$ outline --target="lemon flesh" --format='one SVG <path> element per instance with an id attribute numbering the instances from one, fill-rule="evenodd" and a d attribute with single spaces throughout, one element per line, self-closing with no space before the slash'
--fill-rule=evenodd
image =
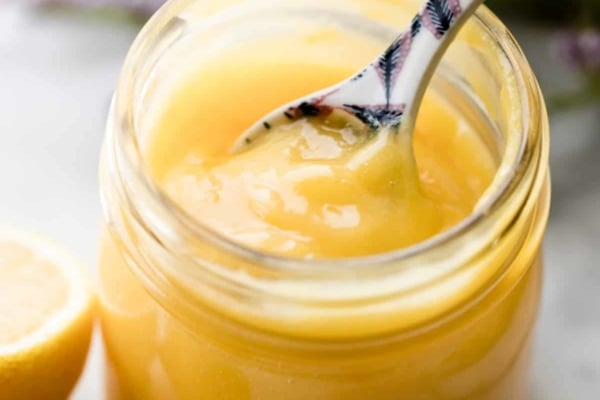
<path id="1" fill-rule="evenodd" d="M 67 398 L 79 378 L 88 352 L 93 324 L 93 293 L 86 268 L 77 260 L 57 245 L 42 237 L 26 232 L 0 227 L 0 400 L 61 400 Z"/>

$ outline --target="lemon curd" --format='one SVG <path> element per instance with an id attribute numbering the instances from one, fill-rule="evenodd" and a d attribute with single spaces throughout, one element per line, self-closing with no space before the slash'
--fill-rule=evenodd
<path id="1" fill-rule="evenodd" d="M 151 135 L 149 163 L 157 180 L 181 207 L 220 233 L 245 245 L 281 255 L 306 258 L 354 257 L 390 251 L 420 242 L 455 224 L 468 215 L 492 179 L 497 165 L 479 138 L 443 100 L 433 95 L 428 96 L 418 119 L 414 137 L 417 171 L 411 152 L 411 138 L 392 129 L 372 133 L 344 121 L 343 116 L 324 120 L 302 119 L 294 123 L 273 127 L 269 133 L 238 154 L 232 154 L 233 143 L 243 131 L 272 107 L 345 79 L 358 67 L 345 60 L 322 58 L 311 59 L 312 38 L 294 45 L 294 57 L 282 57 L 289 38 L 262 42 L 254 46 L 245 46 L 208 62 L 172 91 Z M 349 41 L 342 33 L 328 34 L 326 46 L 341 47 L 338 41 Z M 207 90 L 202 86 L 205 81 L 212 82 L 215 89 Z M 222 114 L 223 110 L 236 114 L 232 119 Z"/>
<path id="2" fill-rule="evenodd" d="M 147 55 L 146 62 L 124 70 L 147 78 L 130 87 L 141 94 L 134 107 L 123 106 L 123 95 L 118 92 L 109 123 L 109 134 L 102 167 L 103 193 L 108 228 L 102 233 L 99 271 L 103 334 L 107 352 L 108 399 L 355 400 L 467 400 L 526 400 L 528 351 L 539 298 L 541 266 L 539 249 L 547 214 L 547 148 L 543 108 L 530 110 L 538 127 L 524 127 L 517 104 L 540 98 L 535 84 L 528 96 L 520 96 L 516 77 L 527 64 L 510 68 L 482 27 L 468 26 L 448 59 L 480 97 L 478 103 L 468 103 L 445 77 L 437 78 L 423 100 L 412 136 L 388 128 L 372 134 L 341 118 L 302 119 L 274 128 L 243 151 L 232 155 L 231 148 L 240 134 L 263 115 L 282 104 L 347 78 L 385 48 L 385 40 L 367 29 L 358 29 L 354 19 L 349 30 L 332 22 L 333 18 L 269 26 L 281 30 L 277 35 L 254 32 L 254 39 L 227 34 L 236 29 L 243 31 L 245 19 L 212 24 L 198 35 L 182 35 L 178 24 L 165 21 L 187 3 L 190 21 L 213 13 L 205 3 L 181 1 L 160 13 L 152 23 L 169 27 L 179 45 L 153 47 L 161 56 Z M 366 20 L 380 21 L 397 16 L 397 25 L 411 13 L 393 2 L 331 1 L 325 2 Z M 478 59 L 490 57 L 496 75 L 464 65 L 468 48 L 475 46 Z M 132 111 L 137 138 L 129 142 L 116 116 L 120 108 Z M 515 132 L 526 130 L 529 146 Z M 488 14 L 486 24 L 499 24 Z M 494 123 L 485 123 L 480 110 Z M 492 76 L 494 84 L 481 83 Z"/>

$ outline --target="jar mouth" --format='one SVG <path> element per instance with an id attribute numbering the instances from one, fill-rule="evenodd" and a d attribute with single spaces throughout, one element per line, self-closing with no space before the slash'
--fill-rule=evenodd
<path id="1" fill-rule="evenodd" d="M 498 211 L 506 200 L 511 197 L 522 182 L 527 170 L 531 168 L 534 155 L 531 149 L 539 138 L 534 137 L 540 117 L 534 118 L 539 105 L 529 103 L 541 100 L 528 94 L 538 90 L 534 79 L 527 78 L 533 75 L 519 47 L 503 25 L 491 11 L 482 5 L 474 17 L 477 23 L 498 45 L 500 56 L 507 63 L 505 68 L 514 72 L 516 90 L 521 104 L 522 123 L 519 132 L 509 132 L 516 139 L 511 154 L 502 156 L 502 160 L 497 178 L 470 215 L 454 226 L 424 241 L 409 247 L 383 253 L 351 258 L 309 259 L 293 258 L 262 252 L 234 241 L 199 221 L 171 199 L 150 175 L 148 168 L 144 168 L 143 155 L 134 131 L 132 102 L 118 90 L 115 97 L 114 108 L 122 123 L 113 145 L 127 147 L 130 151 L 120 160 L 136 170 L 144 191 L 150 195 L 163 210 L 165 215 L 170 215 L 178 228 L 186 231 L 189 237 L 201 238 L 217 248 L 249 263 L 280 272 L 317 272 L 321 274 L 351 273 L 358 271 L 373 271 L 387 266 L 416 261 L 435 250 L 458 242 Z M 131 51 L 125 65 L 119 88 L 130 88 L 136 71 L 132 58 L 139 57 L 139 48 L 148 44 L 138 38 Z M 139 215 L 138 219 L 151 236 L 161 237 L 162 244 L 168 242 L 167 235 L 160 234 L 164 227 Z M 176 2 L 159 11 L 142 32 L 147 33 L 177 4 Z"/>

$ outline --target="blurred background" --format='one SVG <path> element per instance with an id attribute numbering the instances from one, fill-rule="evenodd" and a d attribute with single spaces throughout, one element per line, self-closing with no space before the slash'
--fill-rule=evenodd
<path id="1" fill-rule="evenodd" d="M 40 230 L 62 241 L 94 268 L 97 230 L 101 216 L 98 196 L 97 169 L 99 151 L 110 97 L 128 47 L 145 20 L 164 1 L 156 0 L 0 0 L 0 188 L 0 221 Z M 542 310 L 535 352 L 535 370 L 532 383 L 536 400 L 594 400 L 600 392 L 600 214 L 600 57 L 600 0 L 488 0 L 486 4 L 501 16 L 524 49 L 539 79 L 550 108 L 552 137 L 553 206 L 545 245 L 546 273 Z M 100 400 L 102 392 L 101 349 L 97 339 L 85 374 L 71 400 Z"/>

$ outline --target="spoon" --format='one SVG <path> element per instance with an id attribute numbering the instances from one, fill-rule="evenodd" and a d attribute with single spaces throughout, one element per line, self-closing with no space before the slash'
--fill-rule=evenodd
<path id="1" fill-rule="evenodd" d="M 260 137 L 270 131 L 274 126 L 306 117 L 325 117 L 335 111 L 341 111 L 349 118 L 357 118 L 369 131 L 376 132 L 384 128 L 402 129 L 407 132 L 412 132 L 420 103 L 431 78 L 445 51 L 464 23 L 485 0 L 427 0 L 420 12 L 414 17 L 409 25 L 380 56 L 360 72 L 343 82 L 291 102 L 271 112 L 245 131 L 233 145 L 232 152 L 236 153 L 246 149 Z"/>

